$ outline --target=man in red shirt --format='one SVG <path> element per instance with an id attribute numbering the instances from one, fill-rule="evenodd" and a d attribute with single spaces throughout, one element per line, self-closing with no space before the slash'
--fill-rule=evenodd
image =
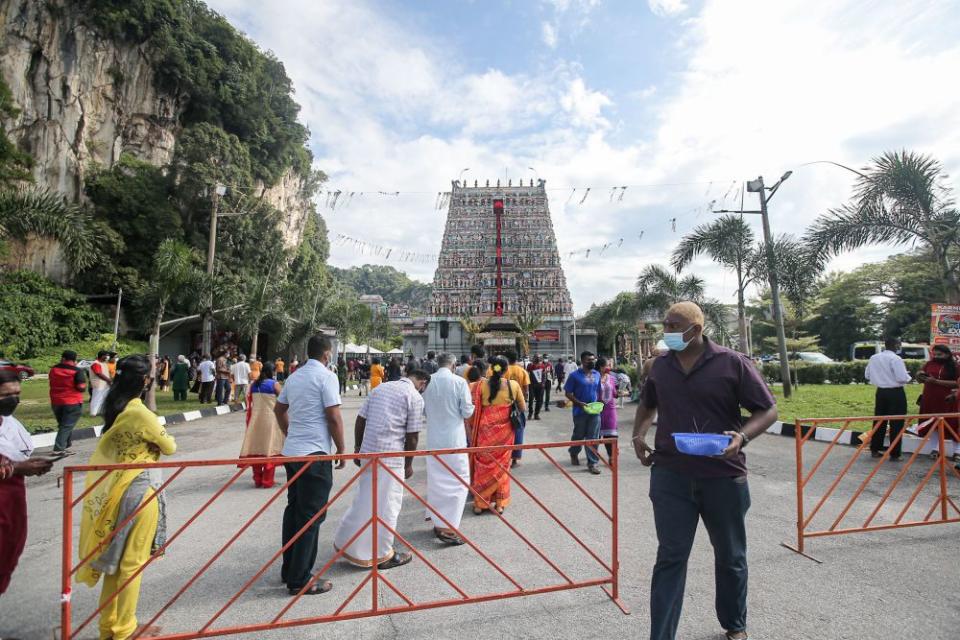
<path id="1" fill-rule="evenodd" d="M 527 367 L 530 381 L 529 392 L 529 412 L 528 419 L 540 420 L 540 412 L 543 406 L 544 398 L 544 388 L 547 383 L 545 370 L 550 365 L 545 365 L 541 360 L 539 355 L 534 355 L 531 362 Z"/>
<path id="2" fill-rule="evenodd" d="M 85 372 L 76 366 L 77 355 L 74 351 L 68 350 L 63 352 L 61 362 L 50 369 L 48 378 L 50 401 L 52 409 L 58 423 L 58 430 L 53 451 L 67 451 L 72 443 L 72 432 L 82 413 L 83 395 L 87 387 Z"/>

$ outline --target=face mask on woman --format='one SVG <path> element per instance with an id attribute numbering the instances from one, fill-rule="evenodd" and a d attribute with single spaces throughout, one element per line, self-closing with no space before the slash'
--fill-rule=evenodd
<path id="1" fill-rule="evenodd" d="M 16 409 L 20 401 L 19 395 L 13 395 L 0 399 L 0 416 L 11 416 Z"/>

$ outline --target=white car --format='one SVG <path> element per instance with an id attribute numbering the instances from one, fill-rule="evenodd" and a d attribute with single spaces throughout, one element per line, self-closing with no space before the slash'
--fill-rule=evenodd
<path id="1" fill-rule="evenodd" d="M 798 352 L 791 355 L 791 360 L 798 360 L 802 362 L 821 364 L 828 364 L 833 363 L 836 361 L 822 353 L 816 352 Z"/>

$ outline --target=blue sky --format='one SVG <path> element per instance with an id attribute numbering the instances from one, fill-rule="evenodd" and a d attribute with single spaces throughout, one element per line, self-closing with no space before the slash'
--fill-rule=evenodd
<path id="1" fill-rule="evenodd" d="M 436 196 L 467 166 L 467 180 L 546 178 L 561 257 L 577 310 L 582 311 L 630 287 L 645 265 L 664 262 L 683 233 L 712 219 L 710 201 L 732 207 L 741 182 L 763 174 L 770 183 L 786 170 L 795 170 L 771 207 L 774 232 L 799 234 L 814 218 L 849 197 L 852 175 L 827 165 L 799 166 L 822 158 L 860 167 L 885 149 L 908 148 L 932 154 L 954 175 L 960 167 L 960 84 L 952 80 L 960 67 L 960 4 L 946 0 L 776 0 L 274 0 L 209 0 L 210 5 L 284 62 L 294 83 L 318 167 L 331 176 L 327 188 L 365 194 L 331 210 L 318 201 L 331 230 L 331 263 L 342 266 L 383 261 L 336 241 L 337 233 L 423 254 L 436 254 L 442 234 L 444 213 L 435 209 Z M 733 277 L 703 259 L 689 268 L 707 281 L 711 295 L 732 303 Z M 890 248 L 875 248 L 836 258 L 831 267 L 843 270 L 890 254 Z M 392 262 L 415 277 L 430 281 L 435 264 Z M 610 198 L 612 185 L 633 185 L 623 195 Z M 367 195 L 380 191 L 403 191 L 398 197 Z"/>

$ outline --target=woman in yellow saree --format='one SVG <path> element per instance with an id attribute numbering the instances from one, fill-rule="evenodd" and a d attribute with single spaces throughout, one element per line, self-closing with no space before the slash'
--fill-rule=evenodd
<path id="1" fill-rule="evenodd" d="M 490 360 L 490 378 L 472 384 L 476 409 L 473 417 L 472 434 L 472 446 L 479 447 L 502 445 L 513 445 L 514 433 L 510 418 L 511 405 L 516 401 L 521 412 L 527 411 L 521 386 L 515 381 L 502 378 L 509 365 L 504 357 L 497 356 Z M 505 449 L 498 451 L 476 454 L 472 463 L 472 487 L 474 491 L 474 513 L 478 515 L 488 508 L 502 512 L 510 504 L 510 481 L 507 473 L 511 460 L 511 449 Z"/>
<path id="2" fill-rule="evenodd" d="M 108 475 L 84 499 L 80 529 L 79 554 L 81 562 L 88 558 L 78 569 L 77 580 L 93 588 L 103 575 L 100 604 L 108 603 L 100 614 L 100 640 L 126 640 L 137 631 L 137 607 L 142 573 L 117 594 L 117 590 L 151 558 L 151 554 L 165 543 L 165 511 L 163 493 L 155 494 L 162 483 L 159 470 L 88 471 L 85 488 L 93 486 L 103 475 Z M 89 465 L 157 462 L 161 455 L 172 455 L 176 449 L 174 439 L 165 432 L 155 414 L 145 407 L 139 396 L 152 383 L 148 358 L 141 356 L 130 356 L 120 360 L 114 380 L 104 404 L 104 430 Z M 145 507 L 125 526 L 109 539 L 118 525 L 122 523 L 144 503 Z"/>

